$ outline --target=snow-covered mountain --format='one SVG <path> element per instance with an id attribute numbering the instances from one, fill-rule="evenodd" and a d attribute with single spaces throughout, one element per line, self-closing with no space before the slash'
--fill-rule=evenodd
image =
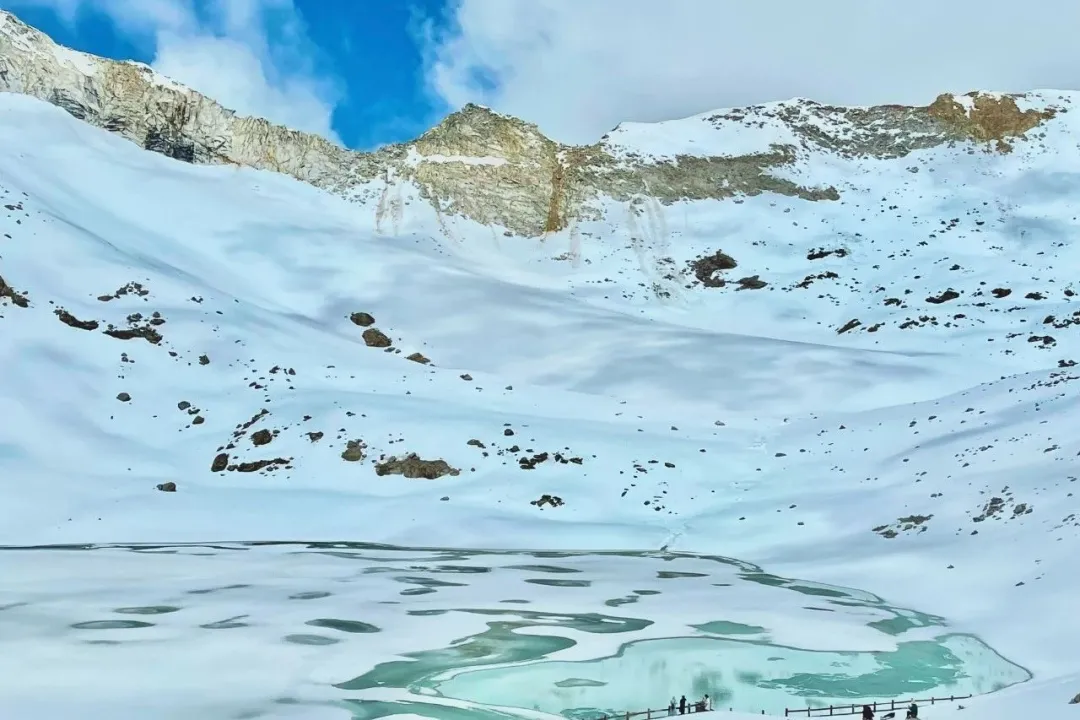
<path id="1" fill-rule="evenodd" d="M 94 58 L 58 46 L 8 13 L 0 13 L 0 544 L 360 541 L 409 547 L 706 552 L 758 564 L 771 573 L 866 591 L 947 619 L 953 633 L 973 633 L 1036 679 L 968 705 L 1043 718 L 1075 715 L 1066 703 L 1080 689 L 1080 119 L 1071 111 L 1077 93 L 943 95 L 926 107 L 829 108 L 804 99 L 724 111 L 654 125 L 624 124 L 590 147 L 560 147 L 535 126 L 471 105 L 416 140 L 369 154 L 243 117 L 143 66 Z M 12 605 L 51 593 L 24 558 L 0 553 L 17 578 Z M 821 650 L 886 650 L 897 638 L 860 638 L 849 648 L 839 625 L 819 635 Z M 40 637 L 27 634 L 25 656 L 55 662 Z M 815 645 L 784 616 L 798 648 Z M 26 669 L 0 659 L 0 677 Z"/>

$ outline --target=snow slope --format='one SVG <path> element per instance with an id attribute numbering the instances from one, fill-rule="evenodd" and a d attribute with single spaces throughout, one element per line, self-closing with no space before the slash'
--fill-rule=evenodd
<path id="1" fill-rule="evenodd" d="M 1079 690 L 1077 595 L 1077 372 L 1076 227 L 1080 126 L 1064 113 L 1008 155 L 960 144 L 884 161 L 808 154 L 797 170 L 840 189 L 840 202 L 820 203 L 767 194 L 722 201 L 608 203 L 603 217 L 535 242 L 442 214 L 400 186 L 392 227 L 377 199 L 351 203 L 281 175 L 241 168 L 192 166 L 152 154 L 36 100 L 6 93 L 0 97 L 0 271 L 9 289 L 0 313 L 0 544 L 358 540 L 412 547 L 695 551 L 740 558 L 778 574 L 859 589 L 947 618 L 954 632 L 973 633 L 1036 679 L 970 705 L 1001 702 L 1003 716 L 1072 717 L 1067 700 Z M 445 461 L 460 473 L 427 480 L 375 474 L 377 460 L 409 453 Z M 696 283 L 690 263 L 722 249 L 738 261 L 724 288 Z M 678 122 L 624 132 L 618 141 L 661 156 L 667 137 L 685 143 Z M 47 594 L 50 580 L 0 553 L 24 594 Z M 394 349 L 368 347 L 349 315 L 369 312 Z M 110 327 L 156 329 L 161 341 L 107 336 Z M 804 643 L 835 650 L 843 633 L 834 628 Z M 753 274 L 768 285 L 738 291 L 733 280 Z M 349 440 L 362 441 L 364 460 L 343 460 Z M 249 473 L 241 463 L 281 458 L 281 463 Z M 95 717 L 122 717 L 106 700 Z M 229 470 L 211 471 L 212 462 L 225 451 Z M 533 504 L 546 494 L 565 501 L 558 507 Z M 414 351 L 430 359 L 430 366 L 404 359 Z"/>

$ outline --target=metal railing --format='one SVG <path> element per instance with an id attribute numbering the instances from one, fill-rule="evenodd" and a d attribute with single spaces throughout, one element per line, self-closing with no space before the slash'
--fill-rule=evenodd
<path id="1" fill-rule="evenodd" d="M 936 703 L 949 702 L 971 698 L 971 694 L 963 696 L 935 697 L 923 699 L 893 700 L 888 701 L 855 703 L 848 705 L 833 705 L 826 707 L 785 709 L 785 717 L 804 715 L 808 717 L 857 715 L 862 714 L 862 708 L 868 704 L 874 711 L 876 717 L 879 713 L 899 710 L 904 710 L 913 703 L 920 705 L 932 705 Z"/>
<path id="2" fill-rule="evenodd" d="M 623 713 L 606 716 L 602 716 L 597 720 L 630 720 L 633 718 L 643 717 L 647 720 L 651 720 L 654 718 L 672 717 L 680 715 L 679 708 L 676 706 L 673 711 L 670 707 L 666 707 L 659 709 L 650 709 L 639 711 L 630 711 Z M 710 712 L 714 709 L 709 707 L 700 701 L 696 701 L 687 703 L 685 714 L 689 714 L 706 712 Z"/>
<path id="3" fill-rule="evenodd" d="M 874 711 L 876 717 L 880 720 L 880 713 L 904 711 L 913 703 L 920 705 L 933 705 L 937 703 L 950 702 L 972 698 L 971 694 L 961 696 L 937 697 L 917 699 L 878 701 L 808 708 L 785 708 L 784 717 L 815 717 L 860 715 L 864 706 L 869 705 Z M 596 720 L 630 720 L 642 717 L 646 720 L 651 720 L 681 715 L 715 711 L 714 707 L 707 705 L 701 701 L 687 703 L 686 713 L 680 713 L 678 707 L 672 708 L 649 709 L 601 716 Z M 762 710 L 761 715 L 767 714 Z"/>

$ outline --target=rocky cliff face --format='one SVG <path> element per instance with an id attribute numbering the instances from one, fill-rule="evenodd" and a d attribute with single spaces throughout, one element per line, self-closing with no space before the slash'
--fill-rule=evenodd
<path id="1" fill-rule="evenodd" d="M 106 60 L 64 48 L 10 14 L 0 11 L 0 91 L 23 93 L 53 103 L 82 120 L 120 134 L 147 149 L 190 163 L 233 164 L 281 172 L 330 191 L 353 197 L 364 186 L 410 183 L 442 213 L 458 214 L 529 237 L 565 229 L 577 218 L 596 217 L 602 197 L 625 201 L 644 194 L 663 202 L 773 192 L 819 202 L 839 199 L 837 188 L 800 185 L 770 171 L 797 163 L 807 152 L 826 151 L 848 156 L 901 157 L 916 150 L 956 141 L 986 143 L 989 150 L 1008 152 L 1012 142 L 1062 109 L 1045 106 L 1020 109 L 1024 97 L 973 93 L 959 98 L 943 94 L 927 107 L 838 108 L 799 99 L 674 121 L 715 130 L 716 142 L 674 153 L 645 151 L 639 141 L 643 126 L 621 126 L 592 146 L 565 146 L 544 137 L 536 126 L 474 105 L 468 105 L 416 140 L 367 153 L 350 151 L 318 137 L 274 125 L 263 119 L 239 116 L 211 99 L 164 78 L 143 64 Z M 750 150 L 732 154 L 724 142 L 734 131 L 760 137 Z"/>

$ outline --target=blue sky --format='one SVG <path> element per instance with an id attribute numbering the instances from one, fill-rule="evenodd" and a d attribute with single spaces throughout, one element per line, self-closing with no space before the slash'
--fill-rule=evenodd
<path id="1" fill-rule="evenodd" d="M 424 21 L 438 25 L 445 22 L 445 0 L 294 0 L 295 12 L 302 18 L 311 42 L 307 54 L 318 77 L 333 81 L 332 129 L 346 146 L 361 149 L 414 138 L 443 118 L 453 108 L 425 86 L 422 48 L 419 39 Z M 90 2 L 79 5 L 72 19 L 51 4 L 0 0 L 0 5 L 15 12 L 24 21 L 46 32 L 57 42 L 82 51 L 111 58 L 137 60 L 151 64 L 155 59 L 156 45 L 150 34 L 125 32 L 108 12 Z"/>

